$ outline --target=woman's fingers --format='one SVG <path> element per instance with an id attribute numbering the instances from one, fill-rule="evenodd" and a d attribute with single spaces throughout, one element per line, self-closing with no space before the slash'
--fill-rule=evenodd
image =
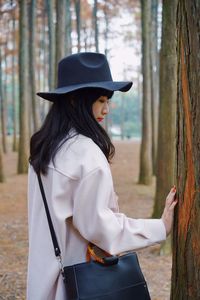
<path id="1" fill-rule="evenodd" d="M 174 209 L 178 201 L 176 197 L 176 187 L 174 186 L 170 191 L 166 199 L 165 206 L 162 216 L 163 221 L 165 225 L 167 234 L 169 234 L 171 230 L 173 222 L 173 219 Z"/>
<path id="2" fill-rule="evenodd" d="M 170 206 L 174 201 L 176 198 L 175 199 L 176 193 L 176 189 L 177 188 L 173 187 L 168 195 L 166 199 L 166 205 Z"/>

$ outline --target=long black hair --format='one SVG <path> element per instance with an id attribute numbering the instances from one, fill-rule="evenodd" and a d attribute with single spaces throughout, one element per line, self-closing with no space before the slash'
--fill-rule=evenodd
<path id="1" fill-rule="evenodd" d="M 107 90 L 90 88 L 91 89 L 85 89 L 65 95 L 59 96 L 52 105 L 41 128 L 31 137 L 30 144 L 30 154 L 29 161 L 36 173 L 41 172 L 47 175 L 47 168 L 50 161 L 54 161 L 55 156 L 60 147 L 72 136 L 68 134 L 71 129 L 75 129 L 76 134 L 82 134 L 92 139 L 97 144 L 104 154 L 109 162 L 114 155 L 115 149 L 108 135 L 101 125 L 96 120 L 92 112 L 92 104 L 101 96 L 106 96 L 110 99 L 114 93 Z"/>

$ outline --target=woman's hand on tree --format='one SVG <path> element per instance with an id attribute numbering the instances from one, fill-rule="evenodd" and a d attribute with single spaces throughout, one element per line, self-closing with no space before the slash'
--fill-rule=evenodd
<path id="1" fill-rule="evenodd" d="M 172 228 L 174 215 L 174 209 L 178 201 L 176 197 L 176 187 L 174 186 L 170 191 L 166 199 L 165 206 L 162 216 L 162 219 L 164 223 L 166 230 L 167 236 L 170 233 Z"/>

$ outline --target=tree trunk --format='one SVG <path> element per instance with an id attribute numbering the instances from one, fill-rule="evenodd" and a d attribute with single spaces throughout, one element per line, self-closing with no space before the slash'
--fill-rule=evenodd
<path id="1" fill-rule="evenodd" d="M 199 148 L 200 142 L 200 74 L 199 70 L 200 62 L 200 46 L 199 42 L 200 24 L 199 20 L 200 12 L 199 0 L 188 1 L 181 0 L 178 5 L 177 21 L 178 33 L 178 80 L 177 141 L 176 145 L 177 159 L 176 168 L 177 172 L 178 206 L 175 216 L 174 224 L 173 247 L 172 287 L 171 294 L 171 300 L 195 300 L 200 299 L 200 243 L 199 241 L 200 233 L 200 152 Z"/>
<path id="2" fill-rule="evenodd" d="M 81 44 L 80 39 L 81 41 L 80 37 L 81 39 L 81 5 L 80 0 L 75 0 L 75 5 L 76 19 L 76 23 L 77 39 L 77 48 L 79 53 L 81 49 Z"/>
<path id="3" fill-rule="evenodd" d="M 39 127 L 39 114 L 36 96 L 36 92 L 35 71 L 35 64 L 36 66 L 35 59 L 35 34 L 36 7 L 36 0 L 31 0 L 29 6 L 29 87 L 31 102 L 32 109 L 33 127 L 33 131 L 36 132 Z"/>
<path id="4" fill-rule="evenodd" d="M 5 180 L 4 172 L 3 163 L 3 156 L 2 149 L 1 136 L 0 139 L 0 183 L 4 182 Z"/>
<path id="5" fill-rule="evenodd" d="M 98 22 L 97 14 L 98 6 L 98 1 L 96 0 L 94 0 L 93 11 L 93 20 L 94 36 L 95 48 L 96 52 L 99 52 L 99 40 L 98 42 L 99 37 Z"/>
<path id="6" fill-rule="evenodd" d="M 2 144 L 3 152 L 6 153 L 7 153 L 7 139 L 6 116 L 6 103 L 5 92 L 3 86 L 3 82 L 2 65 L 2 52 L 0 47 L 0 97 L 1 103 L 0 101 L 1 107 L 1 119 L 2 137 Z"/>
<path id="7" fill-rule="evenodd" d="M 3 139 L 2 129 L 0 125 L 1 132 L 0 130 L 0 182 L 4 182 L 5 180 L 4 174 L 3 161 L 3 149 L 2 147 L 3 143 L 2 139 Z M 1 48 L 0 51 L 0 98 L 1 114 L 1 126 L 2 124 L 2 109 L 3 97 L 2 80 L 2 71 L 1 54 Z"/>
<path id="8" fill-rule="evenodd" d="M 61 58 L 62 59 L 65 55 L 65 27 L 66 29 L 65 22 L 65 13 L 63 13 L 66 9 L 66 5 L 65 0 L 58 0 L 60 1 L 56 1 L 56 16 L 57 20 L 56 27 L 56 62 L 55 60 L 56 68 L 57 71 L 57 65 Z M 56 84 L 57 86 L 57 83 Z"/>
<path id="9" fill-rule="evenodd" d="M 86 20 L 83 20 L 82 23 L 83 39 L 84 45 L 84 51 L 87 52 L 89 48 L 88 42 L 90 35 L 88 34 L 88 30 L 86 22 Z"/>
<path id="10" fill-rule="evenodd" d="M 174 184 L 175 177 L 174 173 L 175 155 L 175 147 L 176 107 L 177 85 L 177 58 L 176 49 L 177 45 L 176 32 L 176 20 L 177 0 L 169 0 L 163 2 L 162 25 L 162 37 L 160 57 L 160 97 L 159 120 L 158 143 L 157 173 L 156 191 L 154 207 L 153 217 L 160 217 L 161 213 L 163 210 L 166 196 L 171 188 Z"/>
<path id="11" fill-rule="evenodd" d="M 152 152 L 153 172 L 154 176 L 156 173 L 157 147 L 158 131 L 158 103 L 159 83 L 158 76 L 159 72 L 158 67 L 158 36 L 157 32 L 158 28 L 157 16 L 158 12 L 158 0 L 152 0 L 151 9 L 151 40 L 150 38 L 151 44 L 151 54 L 150 58 L 151 62 L 151 103 L 152 125 Z"/>
<path id="12" fill-rule="evenodd" d="M 28 51 L 27 38 L 27 8 L 25 0 L 19 0 L 19 7 L 20 10 L 19 15 L 19 110 L 20 132 L 19 146 L 18 165 L 18 173 L 26 173 L 28 165 L 28 145 L 29 137 L 27 107 L 28 103 L 27 90 L 27 62 Z"/>
<path id="13" fill-rule="evenodd" d="M 49 68 L 48 71 L 48 78 L 49 90 L 53 90 L 56 86 L 55 73 L 55 27 L 53 21 L 53 0 L 46 0 L 46 4 L 48 23 L 48 33 L 49 45 L 48 64 Z"/>
<path id="14" fill-rule="evenodd" d="M 70 8 L 71 6 L 71 2 L 70 0 L 66 0 L 66 55 L 70 55 L 72 52 L 72 42 L 71 33 L 72 29 L 71 12 Z"/>
<path id="15" fill-rule="evenodd" d="M 143 85 L 143 97 L 142 120 L 142 137 L 140 153 L 140 166 L 139 183 L 149 185 L 152 181 L 152 134 L 151 111 L 151 98 L 150 63 L 150 20 L 151 0 L 141 0 L 142 22 L 142 63 Z"/>
<path id="16" fill-rule="evenodd" d="M 12 65 L 12 94 L 13 118 L 12 117 L 13 123 L 13 140 L 12 149 L 13 151 L 17 151 L 17 113 L 16 109 L 17 105 L 16 93 L 15 76 L 16 73 L 15 68 L 16 68 L 15 64 L 15 60 L 16 42 L 16 34 L 15 29 L 16 31 L 15 20 L 15 10 L 14 8 L 12 15 L 12 21 L 13 39 L 13 46 Z"/>
<path id="17" fill-rule="evenodd" d="M 41 41 L 43 53 L 43 64 L 42 73 L 43 81 L 42 89 L 44 92 L 49 84 L 49 68 L 48 64 L 49 54 L 49 46 L 47 42 L 49 34 L 46 32 L 47 24 L 47 11 L 45 6 L 42 13 L 42 26 L 41 33 L 43 44 Z M 52 104 L 48 101 L 42 101 L 37 102 L 40 104 L 40 119 L 43 120 L 46 116 L 51 105 Z M 54 56 L 54 60 L 55 62 L 55 58 Z"/>
<path id="18" fill-rule="evenodd" d="M 108 42 L 109 26 L 109 17 L 108 4 L 106 0 L 104 3 L 104 7 L 103 12 L 104 10 L 105 27 L 104 35 L 105 47 L 104 52 L 107 57 L 108 55 L 108 50 L 109 52 L 108 46 Z"/>

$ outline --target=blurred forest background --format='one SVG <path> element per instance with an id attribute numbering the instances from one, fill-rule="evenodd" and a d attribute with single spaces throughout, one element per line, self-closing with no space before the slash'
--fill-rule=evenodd
<path id="1" fill-rule="evenodd" d="M 166 196 L 173 185 L 177 185 L 179 203 L 175 216 L 174 236 L 173 277 L 171 299 L 177 300 L 184 299 L 200 300 L 199 272 L 200 264 L 200 244 L 198 240 L 200 229 L 199 188 L 199 152 L 200 86 L 200 60 L 199 56 L 200 46 L 200 4 L 199 0 L 61 0 L 9 0 L 0 0 L 0 180 L 3 191 L 7 179 L 7 170 L 8 158 L 12 152 L 15 157 L 12 167 L 17 174 L 27 174 L 30 136 L 40 127 L 49 109 L 49 103 L 38 98 L 35 92 L 53 90 L 56 86 L 57 63 L 63 56 L 82 51 L 93 51 L 105 53 L 110 64 L 114 80 L 133 80 L 133 87 L 129 93 L 115 93 L 111 102 L 111 112 L 103 125 L 114 140 L 120 140 L 125 142 L 137 141 L 139 146 L 137 183 L 143 187 L 148 186 L 153 187 L 155 196 L 151 215 L 156 218 L 160 217 L 164 206 Z M 171 252 L 170 240 L 161 248 L 160 253 Z"/>

